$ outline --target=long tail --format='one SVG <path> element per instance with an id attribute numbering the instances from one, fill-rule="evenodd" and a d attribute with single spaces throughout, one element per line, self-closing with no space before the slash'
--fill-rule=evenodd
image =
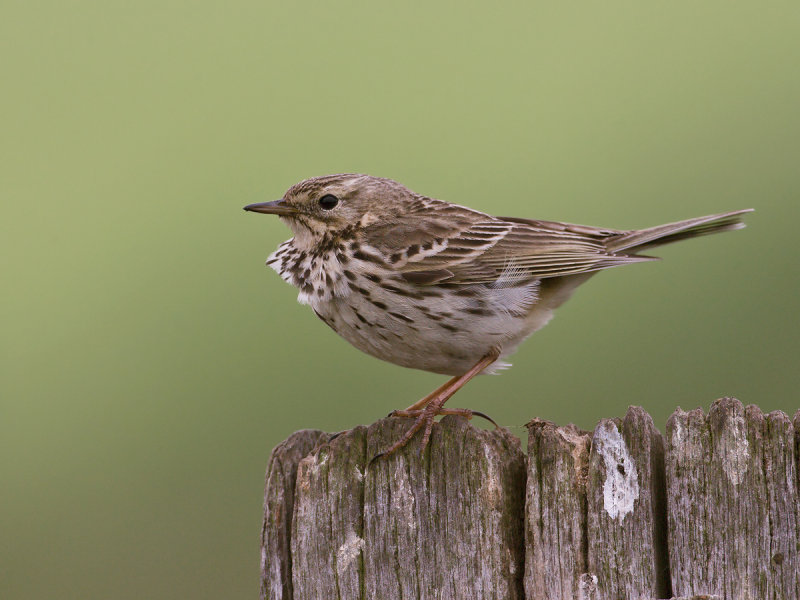
<path id="1" fill-rule="evenodd" d="M 725 213 L 695 218 L 645 229 L 625 232 L 608 239 L 606 246 L 609 252 L 614 253 L 632 249 L 637 252 L 649 248 L 704 235 L 740 229 L 746 226 L 741 217 L 745 214 L 753 211 L 753 209 L 745 209 Z"/>

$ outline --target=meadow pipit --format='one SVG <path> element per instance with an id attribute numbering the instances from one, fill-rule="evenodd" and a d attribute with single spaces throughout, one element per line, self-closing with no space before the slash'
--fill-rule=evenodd
<path id="1" fill-rule="evenodd" d="M 495 216 L 414 193 L 396 181 L 359 174 L 340 174 L 310 178 L 291 187 L 279 201 L 247 205 L 244 210 L 278 215 L 291 229 L 295 237 L 281 244 L 266 262 L 285 280 L 300 289 L 298 302 L 310 305 L 319 318 L 358 349 L 391 363 L 455 377 L 424 398 L 393 416 L 415 418 L 413 428 L 381 455 L 390 454 L 408 442 L 418 429 L 424 428 L 421 450 L 427 445 L 435 417 L 442 414 L 477 415 L 468 409 L 443 409 L 445 402 L 473 376 L 510 366 L 501 360 L 513 353 L 522 341 L 547 323 L 555 309 L 567 300 L 576 287 L 604 268 L 657 259 L 639 254 L 644 249 L 697 236 L 742 228 L 742 216 L 748 209 L 697 218 L 641 230 L 624 231 L 554 222 Z"/>

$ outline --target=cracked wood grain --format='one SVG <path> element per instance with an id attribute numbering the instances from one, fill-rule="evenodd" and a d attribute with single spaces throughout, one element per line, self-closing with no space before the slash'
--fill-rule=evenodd
<path id="1" fill-rule="evenodd" d="M 800 598 L 800 561 L 797 556 L 800 539 L 800 517 L 798 511 L 796 431 L 787 415 L 777 411 L 765 415 L 755 406 L 744 407 L 738 400 L 727 398 L 714 402 L 707 416 L 699 409 L 687 412 L 678 409 L 666 424 L 669 545 L 673 588 L 676 594 L 716 594 L 730 600 L 757 598 L 765 600 Z"/>
<path id="2" fill-rule="evenodd" d="M 800 600 L 800 410 L 792 421 L 783 412 L 768 413 L 733 399 L 716 400 L 707 416 L 701 411 L 676 411 L 670 418 L 663 439 L 644 409 L 631 407 L 623 419 L 602 419 L 592 433 L 535 419 L 529 423 L 527 462 L 516 438 L 504 430 L 482 431 L 458 417 L 446 417 L 435 427 L 429 448 L 419 457 L 417 438 L 396 454 L 369 464 L 369 460 L 403 434 L 412 423 L 401 419 L 387 419 L 334 436 L 317 431 L 299 431 L 273 450 L 267 472 L 262 540 L 262 598 L 286 600 L 357 598 L 361 599 L 504 598 L 599 600 L 609 598 L 704 600 L 751 598 Z"/>
<path id="3" fill-rule="evenodd" d="M 395 441 L 411 424 L 401 419 L 385 419 L 367 427 L 355 428 L 309 450 L 297 462 L 290 541 L 291 596 L 269 594 L 287 587 L 261 585 L 268 598 L 318 599 L 385 598 L 522 599 L 524 471 L 525 459 L 518 439 L 504 430 L 478 430 L 461 417 L 446 417 L 434 428 L 428 449 L 420 458 L 416 439 L 395 454 L 368 465 L 369 459 Z M 288 564 L 275 543 L 269 547 L 265 563 Z M 268 566 L 263 571 L 269 575 L 274 569 Z"/>
<path id="4" fill-rule="evenodd" d="M 602 419 L 592 434 L 571 426 L 561 427 L 537 419 L 529 423 L 529 454 L 526 502 L 526 594 L 530 600 L 548 599 L 664 598 L 669 596 L 664 511 L 663 442 L 649 415 L 640 408 L 631 407 L 624 419 Z"/>
<path id="5" fill-rule="evenodd" d="M 301 459 L 329 437 L 325 432 L 314 430 L 302 430 L 293 434 L 273 449 L 266 472 L 265 487 L 264 512 L 261 539 L 261 598 L 275 600 L 291 600 L 292 596 L 290 545 L 295 486 L 297 467 Z"/>
<path id="6" fill-rule="evenodd" d="M 518 439 L 502 429 L 487 431 L 477 429 L 461 418 L 446 417 L 434 431 L 429 450 L 421 460 L 414 441 L 395 456 L 377 462 L 367 474 L 365 496 L 365 560 L 366 598 L 474 599 L 479 598 L 522 599 L 524 470 L 524 456 Z M 408 423 L 391 420 L 372 425 L 368 442 L 369 455 L 381 451 L 406 430 Z"/>
<path id="7" fill-rule="evenodd" d="M 535 419 L 528 424 L 528 462 L 525 516 L 525 539 L 527 551 L 525 558 L 525 590 L 527 599 L 570 600 L 582 596 L 591 597 L 589 590 L 593 585 L 592 578 L 587 574 L 586 495 L 591 434 L 571 425 L 559 427 L 553 423 L 539 419 Z"/>
<path id="8" fill-rule="evenodd" d="M 292 576 L 295 600 L 318 598 L 333 599 L 360 598 L 363 585 L 363 500 L 367 429 L 359 426 L 340 435 L 320 446 L 300 461 L 298 468 L 291 536 Z"/>

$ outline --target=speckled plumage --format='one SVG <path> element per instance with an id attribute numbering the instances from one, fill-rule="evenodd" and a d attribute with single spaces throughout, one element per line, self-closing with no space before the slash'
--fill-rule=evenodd
<path id="1" fill-rule="evenodd" d="M 623 231 L 552 222 L 495 216 L 416 194 L 395 181 L 363 175 L 345 174 L 312 178 L 294 185 L 278 202 L 249 205 L 248 210 L 278 214 L 294 233 L 293 238 L 281 244 L 266 262 L 299 291 L 298 301 L 311 306 L 318 317 L 358 349 L 394 364 L 461 377 L 485 357 L 492 356 L 483 373 L 509 366 L 502 360 L 514 352 L 522 341 L 548 322 L 554 309 L 564 302 L 578 286 L 599 270 L 654 259 L 637 254 L 643 249 L 683 239 L 742 227 L 741 216 L 746 210 L 698 218 L 643 230 Z M 415 404 L 417 410 L 431 399 Z"/>

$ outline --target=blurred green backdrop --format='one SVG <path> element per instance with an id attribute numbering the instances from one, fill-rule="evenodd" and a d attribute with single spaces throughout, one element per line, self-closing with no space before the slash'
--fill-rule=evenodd
<path id="1" fill-rule="evenodd" d="M 640 227 L 731 209 L 756 207 L 747 230 L 664 248 L 664 262 L 620 268 L 594 278 L 515 356 L 515 368 L 499 377 L 480 378 L 459 394 L 456 404 L 485 411 L 520 435 L 533 415 L 591 428 L 599 417 L 621 415 L 629 404 L 645 405 L 661 428 L 673 408 L 704 406 L 724 395 L 791 413 L 800 405 L 797 224 L 800 219 L 800 6 L 795 2 L 559 3 L 446 3 L 104 2 L 5 2 L 0 9 L 0 175 L 3 278 L 0 443 L 0 598 L 253 598 L 257 596 L 262 480 L 270 448 L 297 428 L 339 430 L 374 420 L 432 390 L 443 378 L 388 365 L 355 351 L 295 301 L 296 293 L 262 263 L 288 232 L 277 220 L 242 212 L 245 203 L 278 198 L 290 184 L 312 175 L 354 171 L 395 178 L 420 192 L 491 212 L 624 228 Z"/>

